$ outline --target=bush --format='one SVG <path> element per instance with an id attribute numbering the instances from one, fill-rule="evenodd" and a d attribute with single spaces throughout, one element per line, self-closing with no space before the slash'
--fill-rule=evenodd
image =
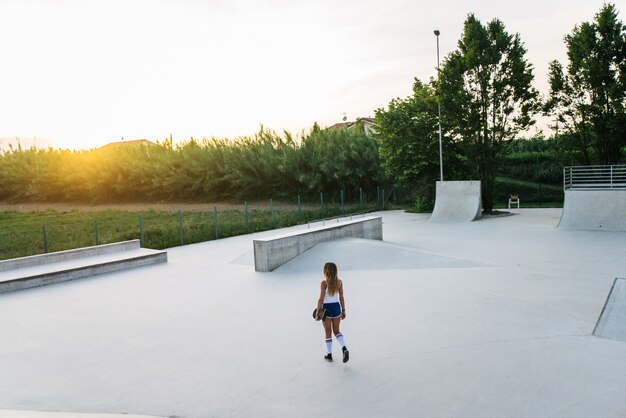
<path id="1" fill-rule="evenodd" d="M 434 206 L 434 205 L 432 201 L 426 198 L 421 196 L 417 196 L 415 200 L 414 209 L 416 211 L 421 213 L 422 212 L 431 212 Z"/>

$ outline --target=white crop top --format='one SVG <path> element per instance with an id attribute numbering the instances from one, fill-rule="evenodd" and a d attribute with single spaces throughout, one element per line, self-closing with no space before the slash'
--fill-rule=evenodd
<path id="1" fill-rule="evenodd" d="M 322 303 L 334 303 L 339 302 L 339 290 L 337 290 L 333 296 L 329 295 L 328 286 L 327 286 L 325 291 L 324 302 Z"/>

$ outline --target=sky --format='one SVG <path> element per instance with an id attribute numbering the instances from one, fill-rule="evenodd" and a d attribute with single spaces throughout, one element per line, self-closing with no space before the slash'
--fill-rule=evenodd
<path id="1" fill-rule="evenodd" d="M 605 2 L 601 0 L 497 0 L 465 1 L 457 0 L 421 1 L 409 0 L 0 0 L 0 148 L 20 137 L 22 144 L 76 149 L 97 147 L 114 141 L 138 139 L 161 141 L 170 136 L 176 141 L 207 137 L 231 138 L 254 134 L 262 125 L 277 132 L 288 131 L 297 135 L 309 130 L 314 122 L 327 127 L 345 118 L 373 117 L 376 109 L 386 107 L 392 98 L 410 96 L 414 77 L 426 81 L 437 74 L 437 40 L 433 31 L 438 28 L 440 60 L 456 49 L 467 15 L 472 12 L 483 23 L 499 17 L 509 33 L 518 33 L 527 48 L 527 57 L 534 67 L 534 87 L 546 94 L 548 65 L 553 58 L 567 64 L 564 37 L 580 22 L 591 21 Z M 626 0 L 615 2 L 623 22 Z"/>

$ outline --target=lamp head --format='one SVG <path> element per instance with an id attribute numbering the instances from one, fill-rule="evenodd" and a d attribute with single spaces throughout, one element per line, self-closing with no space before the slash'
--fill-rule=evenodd
<path id="1" fill-rule="evenodd" d="M 441 35 L 440 34 L 440 31 L 438 30 L 434 30 L 434 34 L 437 36 Z"/>

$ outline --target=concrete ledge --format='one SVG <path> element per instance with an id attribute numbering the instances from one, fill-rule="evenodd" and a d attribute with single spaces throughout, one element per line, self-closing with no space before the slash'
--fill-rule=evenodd
<path id="1" fill-rule="evenodd" d="M 96 256 L 140 248 L 140 240 L 130 240 L 110 244 L 106 244 L 62 251 L 36 255 L 0 261 L 0 272 L 21 268 L 34 266 L 87 257 Z"/>
<path id="2" fill-rule="evenodd" d="M 159 417 L 143 415 L 115 414 L 89 413 L 77 413 L 55 412 L 29 411 L 19 410 L 0 410 L 0 418 L 159 418 Z"/>
<path id="3" fill-rule="evenodd" d="M 167 261 L 167 253 L 164 251 L 157 251 L 144 249 L 140 251 L 148 253 L 136 255 L 121 255 L 119 259 L 103 262 L 91 262 L 87 259 L 85 264 L 80 266 L 67 268 L 51 265 L 49 271 L 43 273 L 28 275 L 28 272 L 24 275 L 20 275 L 18 270 L 18 277 L 3 280 L 0 275 L 0 294 L 20 290 L 73 280 L 113 272 L 159 263 Z"/>
<path id="4" fill-rule="evenodd" d="M 286 234 L 278 235 L 264 239 L 258 239 L 253 241 L 254 249 L 255 270 L 266 272 L 273 270 L 321 242 L 345 237 L 349 237 L 382 240 L 383 236 L 382 225 L 382 217 L 366 217 L 361 219 L 343 222 L 300 231 L 296 231 Z"/>
<path id="5" fill-rule="evenodd" d="M 72 250 L 7 260 L 3 261 L 3 268 L 0 272 L 0 294 L 20 290 L 52 284 L 106 273 L 110 273 L 137 267 L 160 263 L 167 261 L 167 252 L 140 248 L 138 240 L 93 247 L 89 247 Z M 15 267 L 10 270 L 6 267 Z"/>

